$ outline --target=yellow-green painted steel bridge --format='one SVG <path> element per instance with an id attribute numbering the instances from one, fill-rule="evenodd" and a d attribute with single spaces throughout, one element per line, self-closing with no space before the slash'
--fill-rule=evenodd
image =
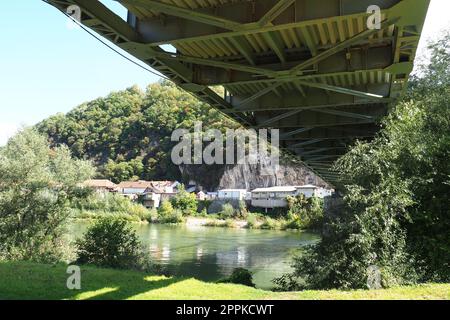
<path id="1" fill-rule="evenodd" d="M 81 23 L 133 55 L 200 99 L 249 128 L 280 128 L 281 146 L 330 183 L 337 178 L 329 169 L 332 163 L 345 152 L 347 145 L 356 139 L 371 139 L 379 129 L 378 120 L 387 113 L 389 103 L 401 95 L 410 75 L 429 3 L 429 0 L 117 0 L 129 10 L 126 22 L 98 0 L 46 0 L 65 13 L 70 5 L 78 5 L 82 9 Z M 374 5 L 381 9 L 378 29 L 367 24 L 368 19 L 375 21 L 368 8 Z M 225 95 L 217 94 L 213 86 L 223 86 Z"/>

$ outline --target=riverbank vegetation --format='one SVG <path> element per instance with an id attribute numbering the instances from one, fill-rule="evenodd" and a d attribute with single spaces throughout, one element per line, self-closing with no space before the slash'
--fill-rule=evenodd
<path id="1" fill-rule="evenodd" d="M 301 195 L 288 198 L 288 207 L 270 211 L 269 213 L 254 210 L 253 212 L 249 211 L 245 202 L 241 200 L 235 207 L 230 203 L 223 204 L 220 212 L 212 214 L 206 213 L 211 201 L 198 201 L 193 193 L 186 192 L 181 186 L 179 193 L 170 200 L 164 200 L 158 209 L 147 209 L 138 202 L 134 202 L 122 195 L 111 193 L 97 193 L 87 189 L 83 190 L 83 197 L 74 199 L 71 203 L 72 213 L 71 217 L 75 219 L 94 220 L 106 217 L 118 217 L 131 222 L 159 223 L 172 224 L 190 223 L 212 227 L 248 228 L 253 229 L 282 230 L 290 230 L 319 229 L 323 218 L 323 199 L 314 197 L 306 198 Z"/>
<path id="2" fill-rule="evenodd" d="M 214 300 L 218 299 L 225 300 L 234 299 L 238 300 L 285 299 L 299 300 L 306 299 L 323 299 L 327 300 L 350 299 L 450 299 L 450 284 L 431 284 L 376 290 L 363 290 L 341 291 L 337 290 L 290 292 L 284 293 L 265 291 L 242 285 L 209 283 L 190 278 L 180 278 L 160 276 L 135 271 L 125 270 L 105 269 L 88 266 L 81 266 L 81 290 L 68 290 L 65 285 L 67 280 L 67 265 L 63 264 L 50 265 L 27 262 L 0 262 L 0 299 L 50 299 L 54 300 L 67 299 L 77 299 L 81 300 L 94 299 L 144 299 L 175 300 L 179 299 L 192 300 L 197 299 Z"/>
<path id="3" fill-rule="evenodd" d="M 359 142 L 334 165 L 341 178 L 341 189 L 345 191 L 344 203 L 337 214 L 328 215 L 325 219 L 320 243 L 304 251 L 294 262 L 295 272 L 276 281 L 283 290 L 313 289 L 387 287 L 426 282 L 450 282 L 450 197 L 450 107 L 450 32 L 441 39 L 430 45 L 431 59 L 429 64 L 421 67 L 411 81 L 406 97 L 394 106 L 391 114 L 382 121 L 382 130 L 372 142 Z"/>
<path id="4" fill-rule="evenodd" d="M 71 203 L 72 212 L 71 217 L 75 219 L 83 219 L 92 220 L 104 217 L 118 217 L 131 222 L 143 222 L 150 221 L 155 213 L 151 210 L 149 210 L 140 204 L 132 201 L 130 199 L 115 193 L 97 193 L 87 189 L 83 189 L 84 197 L 73 199 Z"/>

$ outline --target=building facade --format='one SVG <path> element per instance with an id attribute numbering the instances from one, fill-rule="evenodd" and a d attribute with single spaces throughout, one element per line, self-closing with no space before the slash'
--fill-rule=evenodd
<path id="1" fill-rule="evenodd" d="M 288 206 L 287 197 L 290 196 L 297 196 L 301 194 L 308 198 L 314 197 L 323 198 L 327 196 L 331 196 L 333 190 L 326 189 L 312 185 L 306 185 L 302 186 L 283 186 L 264 188 L 260 188 L 256 189 L 251 192 L 251 202 L 252 206 L 256 207 L 265 208 L 282 208 Z"/>
<path id="2" fill-rule="evenodd" d="M 247 194 L 247 190 L 245 189 L 223 189 L 218 191 L 218 199 L 221 200 L 237 200 L 242 201 L 240 200 L 245 200 L 246 194 Z"/>
<path id="3" fill-rule="evenodd" d="M 284 187 L 280 187 L 260 188 L 253 190 L 251 194 L 251 202 L 252 206 L 256 207 L 265 208 L 282 208 L 288 206 L 287 199 L 288 196 L 297 196 L 297 188 L 292 186 L 286 186 Z"/>

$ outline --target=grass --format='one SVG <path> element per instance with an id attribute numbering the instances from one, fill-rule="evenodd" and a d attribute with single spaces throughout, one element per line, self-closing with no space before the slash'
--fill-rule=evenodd
<path id="1" fill-rule="evenodd" d="M 0 299 L 49 299 L 53 300 L 68 299 L 140 299 L 177 300 L 184 299 L 188 300 L 201 299 L 215 300 L 220 299 L 234 299 L 238 300 L 247 299 L 253 300 L 268 299 L 424 299 L 450 299 L 450 284 L 433 284 L 369 291 L 365 290 L 347 291 L 312 291 L 277 293 L 252 288 L 239 285 L 207 283 L 191 278 L 171 278 L 146 274 L 134 271 L 125 271 L 95 268 L 86 266 L 81 268 L 81 290 L 67 290 L 66 285 L 68 275 L 66 271 L 67 266 L 62 264 L 52 265 L 46 265 L 27 262 L 0 262 Z"/>

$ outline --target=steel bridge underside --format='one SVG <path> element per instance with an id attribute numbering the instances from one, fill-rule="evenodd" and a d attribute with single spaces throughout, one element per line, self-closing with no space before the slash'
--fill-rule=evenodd
<path id="1" fill-rule="evenodd" d="M 158 71 L 181 87 L 248 128 L 279 128 L 281 136 L 280 146 L 297 161 L 304 163 L 326 181 L 333 183 L 338 177 L 330 169 L 333 162 L 345 153 L 347 146 L 357 139 L 371 139 L 379 129 L 378 120 L 388 113 L 389 103 L 399 97 L 405 89 L 411 71 L 428 6 L 430 0 L 185 0 L 117 0 L 129 10 L 126 22 L 97 0 L 47 0 L 64 13 L 70 5 L 78 5 L 82 10 L 82 23 Z M 377 4 L 381 9 L 381 29 L 367 28 L 367 7 Z M 218 94 L 214 87 L 223 87 L 223 95 Z"/>

